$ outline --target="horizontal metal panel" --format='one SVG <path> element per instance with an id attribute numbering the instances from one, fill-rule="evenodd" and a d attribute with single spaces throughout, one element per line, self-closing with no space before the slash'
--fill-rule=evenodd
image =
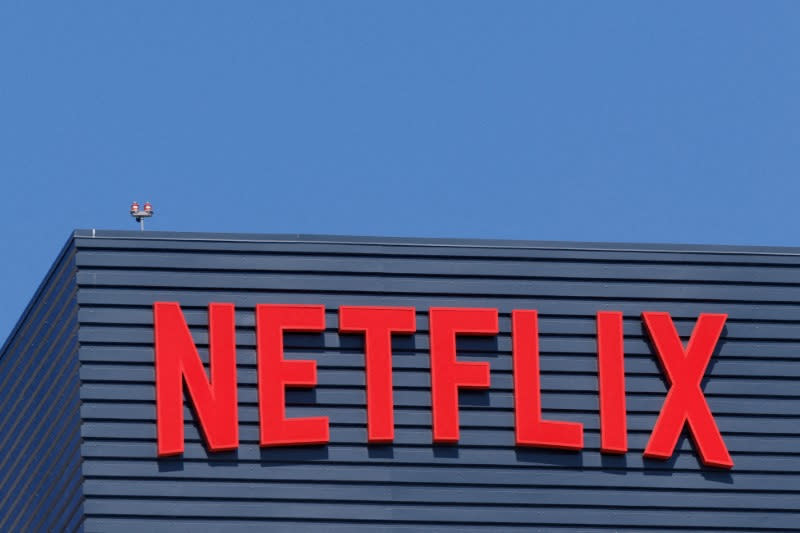
<path id="1" fill-rule="evenodd" d="M 48 408 L 60 407 L 57 397 L 69 388 L 73 394 L 76 390 L 74 379 L 78 367 L 74 359 L 77 346 L 75 335 L 75 311 L 74 307 L 65 315 L 55 317 L 52 330 L 48 331 L 49 339 L 22 353 L 20 357 L 27 359 L 26 371 L 20 373 L 20 379 L 12 386 L 7 387 L 3 411 L 7 419 L 0 437 L 0 447 L 9 448 L 24 444 L 29 428 L 47 420 Z M 6 455 L 0 461 L 0 471 L 11 456 Z"/>
<path id="2" fill-rule="evenodd" d="M 80 448 L 79 433 L 74 429 L 80 425 L 76 420 L 77 416 L 72 416 L 69 424 L 72 429 L 72 435 L 63 439 L 59 439 L 62 458 L 58 465 L 60 473 L 53 469 L 48 472 L 47 479 L 47 488 L 39 493 L 37 498 L 33 498 L 27 502 L 31 510 L 32 519 L 26 524 L 17 517 L 18 522 L 12 522 L 9 526 L 10 530 L 21 529 L 35 531 L 45 529 L 47 523 L 53 524 L 49 527 L 55 531 L 74 531 L 78 525 L 69 526 L 77 514 L 79 519 L 82 514 L 82 503 L 83 497 L 81 469 L 81 458 L 79 454 L 74 452 Z"/>
<path id="3" fill-rule="evenodd" d="M 793 264 L 800 262 L 800 248 L 740 246 L 557 242 L 545 241 L 503 241 L 460 239 L 403 239 L 380 237 L 297 235 L 251 236 L 210 234 L 201 238 L 180 232 L 161 239 L 154 231 L 141 236 L 129 232 L 125 235 L 79 235 L 74 238 L 75 246 L 81 250 L 183 250 L 203 252 L 212 251 L 244 251 L 254 253 L 279 252 L 333 254 L 387 254 L 393 256 L 435 257 L 446 258 L 465 256 L 483 258 L 555 257 L 599 261 L 609 257 L 620 259 L 645 261 L 670 260 L 681 263 L 696 261 L 711 261 L 743 263 L 750 261 L 769 263 L 782 262 Z"/>
<path id="4" fill-rule="evenodd" d="M 526 507 L 500 506 L 427 505 L 420 503 L 413 505 L 400 505 L 396 503 L 391 506 L 349 504 L 347 514 L 359 516 L 361 520 L 392 521 L 401 522 L 411 520 L 415 522 L 490 523 L 500 525 L 512 523 L 529 523 L 532 519 L 543 525 L 556 524 L 597 524 L 639 526 L 662 524 L 674 527 L 702 527 L 718 525 L 722 522 L 736 523 L 741 527 L 764 527 L 764 517 L 769 517 L 778 522 L 792 520 L 794 514 L 786 512 L 757 512 L 683 509 L 679 513 L 650 509 L 645 511 L 608 508 L 550 508 L 531 505 Z M 271 519 L 280 518 L 324 518 L 335 519 L 342 515 L 344 505 L 339 502 L 222 502 L 213 500 L 205 501 L 200 504 L 177 499 L 137 499 L 123 500 L 94 498 L 87 500 L 85 507 L 87 515 L 126 515 L 135 507 L 140 513 L 157 516 L 170 516 L 217 517 L 222 516 Z"/>
<path id="5" fill-rule="evenodd" d="M 607 458 L 593 451 L 585 452 L 554 452 L 533 448 L 513 448 L 513 442 L 502 447 L 434 446 L 408 446 L 398 445 L 370 448 L 364 445 L 356 446 L 333 444 L 323 447 L 260 448 L 255 444 L 240 446 L 233 456 L 222 454 L 208 453 L 200 443 L 188 443 L 182 456 L 184 460 L 234 460 L 239 463 L 251 462 L 261 464 L 272 461 L 307 461 L 374 464 L 385 467 L 395 465 L 439 465 L 497 467 L 513 467 L 526 462 L 528 467 L 557 465 L 566 468 L 601 469 L 615 463 L 628 469 L 645 469 L 651 472 L 698 469 L 699 463 L 693 451 L 677 454 L 670 462 L 644 459 L 640 453 L 629 453 L 623 461 L 617 457 Z M 83 444 L 82 453 L 85 458 L 101 458 L 112 459 L 127 458 L 150 459 L 157 454 L 155 442 L 88 441 Z M 788 455 L 743 455 L 734 457 L 738 473 L 763 473 L 800 474 L 800 466 L 795 457 Z"/>
<path id="6" fill-rule="evenodd" d="M 358 482 L 403 483 L 422 483 L 451 485 L 504 486 L 605 487 L 665 490 L 704 490 L 789 492 L 800 494 L 795 475 L 745 472 L 734 474 L 717 470 L 692 468 L 687 470 L 657 471 L 630 469 L 625 466 L 623 457 L 612 458 L 609 466 L 601 469 L 587 469 L 534 465 L 521 461 L 512 467 L 490 467 L 466 465 L 395 465 L 390 468 L 378 468 L 369 464 L 310 462 L 298 461 L 285 463 L 276 461 L 242 463 L 227 467 L 225 461 L 212 462 L 207 460 L 193 461 L 178 459 L 169 460 L 101 459 L 84 462 L 84 476 L 99 477 L 145 479 L 219 479 L 221 483 L 231 480 L 296 482 L 301 481 Z M 687 498 L 697 496 L 687 492 Z"/>
<path id="7" fill-rule="evenodd" d="M 604 280 L 634 280 L 700 282 L 763 283 L 771 285 L 800 283 L 800 273 L 795 266 L 774 265 L 706 264 L 690 261 L 677 266 L 674 262 L 660 263 L 656 260 L 645 262 L 633 262 L 606 260 L 585 261 L 521 258 L 498 260 L 450 257 L 445 261 L 435 258 L 357 255 L 227 254 L 196 251 L 189 252 L 113 251 L 93 251 L 85 250 L 78 257 L 78 268 L 89 271 L 99 268 L 118 268 L 123 265 L 128 268 L 153 272 L 159 269 L 175 269 L 178 264 L 181 272 L 206 271 L 217 273 L 235 272 L 245 275 L 257 275 L 270 272 L 339 273 L 370 275 L 397 275 L 493 278 Z"/>
<path id="8" fill-rule="evenodd" d="M 744 359 L 726 355 L 717 355 L 710 365 L 709 376 L 736 377 L 744 375 L 754 377 L 800 377 L 800 358 L 795 361 L 775 360 L 766 365 L 762 361 L 751 358 Z M 304 359 L 315 360 L 320 367 L 365 369 L 364 349 L 326 347 L 323 352 L 311 342 L 302 347 L 292 346 L 285 348 L 285 358 L 290 359 Z M 138 346 L 111 347 L 106 346 L 88 345 L 81 348 L 80 359 L 84 363 L 133 364 L 154 365 L 154 355 L 152 347 Z M 598 369 L 597 354 L 558 354 L 542 353 L 540 357 L 541 373 L 553 373 L 596 374 Z M 512 358 L 505 352 L 488 353 L 484 349 L 469 351 L 467 349 L 481 346 L 475 343 L 460 347 L 459 354 L 465 361 L 478 360 L 489 363 L 492 371 L 512 372 Z M 410 350 L 405 346 L 399 349 L 393 349 L 392 368 L 399 370 L 428 370 L 430 366 L 430 356 L 427 350 L 421 349 Z M 661 376 L 662 372 L 654 356 L 626 354 L 624 368 L 626 375 L 644 375 Z M 253 368 L 257 366 L 255 349 L 237 347 L 237 365 L 244 368 Z M 208 351 L 200 346 L 199 356 L 204 363 L 208 364 Z"/>
<path id="9" fill-rule="evenodd" d="M 398 503 L 429 502 L 458 504 L 537 505 L 562 505 L 628 508 L 663 508 L 694 509 L 735 504 L 739 509 L 752 511 L 759 510 L 790 511 L 796 509 L 797 494 L 782 494 L 751 492 L 726 493 L 709 491 L 700 498 L 688 500 L 683 493 L 675 491 L 650 492 L 615 489 L 593 490 L 584 488 L 539 486 L 514 488 L 417 484 L 395 485 L 388 483 L 345 484 L 339 483 L 304 483 L 288 482 L 271 485 L 255 482 L 224 482 L 224 491 L 220 491 L 220 482 L 199 480 L 189 484 L 174 480 L 143 479 L 134 484 L 126 480 L 104 479 L 88 479 L 84 485 L 87 496 L 140 498 L 149 497 L 254 501 L 305 500 L 310 492 L 315 492 L 322 500 L 348 502 Z M 540 491 L 545 487 L 549 488 L 547 492 Z"/>
<path id="10" fill-rule="evenodd" d="M 741 321 L 728 319 L 725 324 L 724 340 L 761 339 L 787 342 L 800 340 L 800 322 L 759 322 L 751 320 Z M 153 308 L 92 308 L 84 307 L 81 311 L 79 320 L 83 326 L 135 326 L 150 329 L 153 323 Z M 540 335 L 545 336 L 559 335 L 572 336 L 596 336 L 596 317 L 552 317 L 541 314 L 537 322 Z M 639 340 L 647 336 L 640 313 L 633 317 L 625 317 L 623 324 L 623 331 L 625 338 Z M 187 324 L 199 334 L 208 327 L 207 310 L 183 309 L 183 315 Z M 255 314 L 254 309 L 243 310 L 239 308 L 236 314 L 236 326 L 238 330 L 255 330 Z M 696 324 L 697 315 L 689 319 L 673 318 L 673 324 L 680 335 L 689 339 Z M 499 313 L 499 328 L 497 338 L 508 338 L 512 330 L 510 313 Z M 416 337 L 429 333 L 427 309 L 417 309 Z M 337 309 L 326 309 L 326 329 L 330 332 L 337 332 L 339 326 Z M 398 334 L 399 337 L 410 337 L 406 334 Z M 362 336 L 353 334 L 354 339 Z"/>
<path id="11" fill-rule="evenodd" d="M 117 517 L 101 516 L 91 516 L 81 526 L 86 533 L 106 533 L 110 531 L 139 531 L 146 530 L 152 533 L 194 533 L 198 531 L 211 532 L 263 532 L 266 528 L 272 533 L 293 533 L 304 528 L 315 531 L 323 530 L 327 533 L 350 533 L 354 531 L 375 532 L 390 532 L 419 531 L 424 528 L 425 533 L 466 533 L 496 531 L 498 526 L 491 524 L 481 525 L 416 523 L 387 523 L 341 519 L 331 520 L 317 520 L 308 518 L 288 519 L 265 519 L 253 520 L 225 517 L 221 518 L 209 517 L 201 519 L 182 517 L 157 518 L 151 517 L 132 518 L 128 516 Z M 580 528 L 584 533 L 605 532 L 615 529 L 609 528 Z M 505 529 L 524 530 L 527 525 L 504 525 Z"/>
<path id="12" fill-rule="evenodd" d="M 79 531 L 84 518 L 83 509 L 84 494 L 83 493 L 83 479 L 80 473 L 80 464 L 76 469 L 71 472 L 69 484 L 64 486 L 61 496 L 63 502 L 57 502 L 58 518 L 54 523 L 54 531 Z"/>
<path id="13" fill-rule="evenodd" d="M 78 332 L 74 253 L 71 242 L 65 246 L 0 353 L 0 447 L 3 451 L 0 458 L 0 531 L 17 531 L 64 530 L 70 528 L 67 518 L 78 516 L 73 528 L 83 519 L 81 475 L 78 361 Z"/>
<path id="14" fill-rule="evenodd" d="M 710 529 L 792 529 L 800 515 L 800 468 L 796 463 L 800 431 L 800 288 L 800 250 L 711 247 L 669 247 L 462 241 L 425 241 L 335 237 L 142 235 L 111 233 L 77 239 L 83 454 L 88 496 L 86 530 L 142 528 L 144 515 L 154 530 L 164 526 L 247 530 L 250 524 L 293 530 L 359 526 L 421 529 L 544 528 L 565 527 L 657 530 L 664 526 Z M 152 310 L 153 301 L 179 301 L 203 361 L 208 361 L 207 304 L 232 301 L 236 306 L 241 445 L 236 452 L 207 453 L 190 409 L 185 409 L 186 452 L 178 458 L 156 459 Z M 731 472 L 702 467 L 688 429 L 678 442 L 674 456 L 666 461 L 646 460 L 641 454 L 669 389 L 639 317 L 644 310 L 669 311 L 686 342 L 700 313 L 727 313 L 729 318 L 702 385 L 735 464 Z M 327 306 L 325 333 L 285 335 L 286 357 L 317 360 L 318 387 L 287 392 L 287 416 L 329 416 L 332 444 L 312 447 L 258 448 L 254 308 L 258 303 L 307 303 Z M 459 359 L 487 361 L 491 367 L 491 391 L 461 393 L 459 446 L 432 446 L 431 437 L 428 307 L 493 307 L 500 311 L 499 335 L 458 340 Z M 395 337 L 393 364 L 396 433 L 393 446 L 366 445 L 363 337 L 337 334 L 339 305 L 403 305 L 417 307 L 417 334 Z M 580 453 L 514 447 L 510 314 L 513 309 L 539 309 L 544 417 L 550 419 L 584 423 L 586 448 Z M 625 313 L 625 361 L 630 453 L 618 456 L 600 454 L 595 316 L 600 309 Z"/>
<path id="15" fill-rule="evenodd" d="M 26 318 L 10 336 L 0 356 L 0 390 L 4 391 L 0 403 L 0 412 L 6 412 L 10 410 L 13 403 L 20 401 L 20 391 L 39 381 L 30 375 L 41 368 L 41 354 L 43 350 L 52 349 L 48 342 L 53 333 L 60 332 L 62 328 L 52 329 L 53 321 L 63 326 L 64 317 L 75 311 L 75 287 L 70 275 L 71 270 L 64 264 L 41 290 L 41 294 L 36 297 L 27 312 Z"/>
<path id="16" fill-rule="evenodd" d="M 762 378 L 754 377 L 729 378 L 725 377 L 707 378 L 704 390 L 707 395 L 766 396 L 797 397 L 799 393 L 796 380 L 790 379 L 771 379 L 767 382 Z M 154 370 L 152 366 L 123 364 L 113 365 L 105 365 L 94 363 L 83 363 L 81 370 L 81 381 L 101 381 L 106 380 L 127 382 L 154 383 Z M 591 392 L 597 390 L 597 380 L 596 376 L 570 375 L 567 382 L 565 375 L 543 374 L 541 378 L 542 390 L 553 391 L 562 391 L 566 390 Z M 363 371 L 321 368 L 317 372 L 318 383 L 327 385 L 356 386 L 364 383 Z M 399 388 L 411 388 L 430 389 L 430 372 L 398 369 L 394 373 L 394 387 Z M 641 376 L 628 376 L 626 380 L 626 390 L 632 392 L 649 392 L 653 393 L 666 392 L 667 388 L 660 380 Z M 512 391 L 512 377 L 510 373 L 497 371 L 491 377 L 491 390 Z M 239 368 L 237 374 L 239 383 L 252 385 L 257 382 L 256 370 L 249 368 Z"/>
<path id="17" fill-rule="evenodd" d="M 715 419 L 723 434 L 732 433 L 764 434 L 771 435 L 800 435 L 800 425 L 797 417 L 737 416 L 716 415 Z M 155 420 L 155 405 L 150 402 L 128 402 L 124 403 L 102 402 L 84 402 L 81 408 L 83 419 L 104 420 L 129 420 L 146 421 Z M 327 416 L 332 424 L 366 424 L 366 414 L 364 408 L 359 408 L 324 405 L 301 407 L 288 405 L 286 409 L 287 417 Z M 510 411 L 489 410 L 474 407 L 470 409 L 462 409 L 459 418 L 462 427 L 483 427 L 512 428 L 514 416 Z M 395 407 L 395 422 L 397 426 L 410 426 L 431 427 L 431 409 L 419 408 L 405 408 Z M 598 429 L 599 421 L 595 415 L 575 412 L 559 413 L 559 418 L 568 421 L 579 421 L 588 429 Z M 628 414 L 627 418 L 629 430 L 651 430 L 656 418 L 655 414 L 649 415 Z M 254 406 L 240 406 L 238 411 L 240 422 L 258 422 L 258 409 Z M 187 407 L 183 416 L 188 417 L 192 414 Z"/>
<path id="18" fill-rule="evenodd" d="M 155 441 L 156 435 L 155 421 L 127 420 L 116 420 L 112 422 L 88 420 L 82 425 L 82 435 L 87 440 L 104 440 Z M 800 444 L 800 435 L 761 435 L 735 434 L 725 434 L 725 442 L 731 453 L 758 454 L 795 454 Z M 510 428 L 482 427 L 462 427 L 460 431 L 459 446 L 476 447 L 512 447 L 514 443 L 514 433 Z M 432 446 L 431 427 L 395 426 L 394 445 L 413 445 L 427 447 Z M 361 424 L 341 425 L 330 427 L 332 442 L 339 444 L 364 445 L 367 441 L 366 427 Z M 650 437 L 651 427 L 639 430 L 629 429 L 628 444 L 631 453 L 641 453 Z M 241 444 L 257 444 L 259 440 L 259 428 L 257 422 L 242 422 L 239 427 Z M 599 430 L 591 428 L 584 428 L 584 450 L 596 452 L 600 449 Z M 186 442 L 201 442 L 200 431 L 188 417 L 184 426 Z M 696 451 L 690 440 L 680 439 L 676 447 L 677 451 Z M 546 419 L 559 419 L 555 414 L 546 414 Z M 380 446 L 375 446 L 376 453 L 380 453 Z"/>
<path id="19" fill-rule="evenodd" d="M 676 284 L 659 282 L 559 280 L 455 279 L 447 277 L 433 278 L 406 276 L 383 277 L 334 274 L 312 274 L 302 273 L 280 274 L 262 273 L 244 276 L 236 273 L 176 271 L 172 272 L 111 269 L 86 269 L 78 271 L 77 280 L 79 287 L 129 287 L 202 289 L 212 287 L 216 289 L 263 290 L 328 291 L 362 293 L 381 293 L 391 298 L 393 294 L 496 295 L 523 296 L 533 298 L 538 296 L 571 297 L 657 299 L 736 301 L 793 303 L 800 299 L 800 287 L 763 285 L 706 283 Z"/>
<path id="20" fill-rule="evenodd" d="M 711 364 L 724 357 L 744 357 L 767 360 L 774 358 L 789 360 L 800 360 L 800 342 L 770 342 L 728 339 L 724 339 L 717 348 L 717 354 Z M 138 327 L 81 326 L 79 339 L 83 345 L 139 345 L 153 348 L 153 328 Z M 342 335 L 332 332 L 316 334 L 289 333 L 285 336 L 284 344 L 287 349 L 300 348 L 307 349 L 311 355 L 322 352 L 326 349 L 356 349 L 364 343 L 357 335 Z M 595 355 L 597 348 L 595 338 L 558 335 L 541 335 L 539 345 L 541 354 L 584 354 Z M 457 346 L 459 351 L 465 354 L 473 351 L 488 356 L 511 353 L 511 340 L 508 335 L 479 338 L 459 339 Z M 430 349 L 428 335 L 420 334 L 410 338 L 399 334 L 392 345 L 399 350 L 418 350 L 424 353 Z M 653 356 L 651 346 L 643 339 L 633 339 L 627 338 L 624 347 L 626 357 L 630 355 Z M 237 348 L 256 348 L 255 332 L 245 330 L 236 332 Z M 205 328 L 193 330 L 193 337 L 198 348 L 208 347 L 208 332 Z"/>
<path id="21" fill-rule="evenodd" d="M 252 309 L 262 303 L 322 304 L 332 311 L 343 305 L 395 305 L 415 307 L 419 313 L 425 313 L 429 307 L 486 307 L 499 309 L 501 314 L 509 315 L 513 309 L 537 309 L 541 316 L 563 316 L 594 317 L 599 310 L 614 310 L 623 312 L 627 318 L 639 317 L 642 311 L 653 310 L 670 312 L 674 318 L 695 321 L 699 313 L 727 313 L 730 319 L 750 322 L 769 321 L 800 322 L 800 303 L 719 301 L 709 300 L 697 301 L 674 299 L 641 299 L 612 296 L 606 298 L 574 297 L 564 295 L 525 297 L 518 295 L 493 295 L 385 294 L 339 293 L 335 291 L 293 290 L 276 289 L 270 290 L 224 290 L 212 287 L 202 289 L 160 288 L 125 288 L 111 287 L 95 288 L 87 286 L 80 290 L 78 298 L 83 310 L 89 306 L 98 306 L 106 309 L 139 307 L 151 310 L 154 301 L 179 301 L 183 308 L 205 310 L 210 302 L 232 302 L 240 309 Z"/>
<path id="22" fill-rule="evenodd" d="M 307 529 L 316 531 L 324 529 L 325 533 L 350 533 L 354 531 L 375 532 L 390 532 L 419 531 L 424 528 L 426 533 L 466 533 L 496 531 L 498 526 L 491 524 L 484 525 L 413 523 L 387 523 L 341 519 L 331 520 L 316 520 L 307 518 L 289 519 L 270 519 L 250 520 L 226 517 L 222 518 L 208 517 L 201 519 L 181 517 L 156 518 L 152 517 L 131 518 L 127 516 L 119 517 L 100 516 L 88 518 L 81 526 L 86 533 L 106 533 L 110 531 L 139 531 L 146 530 L 152 533 L 194 533 L 198 531 L 211 532 L 263 532 L 266 528 L 272 533 L 293 533 L 301 529 Z M 580 528 L 584 533 L 605 532 L 613 529 L 589 528 Z M 505 527 L 523 531 L 527 526 L 523 525 L 515 526 L 506 525 Z"/>
<path id="23" fill-rule="evenodd" d="M 800 416 L 800 397 L 788 397 L 742 398 L 722 396 L 707 397 L 712 412 L 719 415 Z M 363 386 L 342 387 L 338 386 L 331 387 L 319 386 L 309 390 L 297 389 L 287 389 L 287 403 L 293 405 L 333 404 L 343 406 L 365 406 L 366 394 Z M 125 401 L 155 401 L 155 388 L 152 384 L 120 383 L 109 384 L 88 382 L 81 387 L 81 398 L 86 401 L 96 400 Z M 592 392 L 545 391 L 542 396 L 542 405 L 545 412 L 578 411 L 598 413 L 598 395 Z M 511 410 L 513 406 L 513 394 L 493 391 L 487 394 L 464 390 L 461 395 L 461 404 L 466 410 L 475 405 L 483 409 Z M 663 406 L 664 394 L 629 393 L 626 399 L 628 413 L 658 413 Z M 414 389 L 393 391 L 394 406 L 403 407 L 430 407 L 430 393 Z M 256 405 L 258 401 L 256 385 L 239 385 L 238 395 L 239 405 Z"/>

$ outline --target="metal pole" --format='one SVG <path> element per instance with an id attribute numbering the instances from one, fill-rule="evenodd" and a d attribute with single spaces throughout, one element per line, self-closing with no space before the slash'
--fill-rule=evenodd
<path id="1" fill-rule="evenodd" d="M 144 232 L 144 218 L 140 218 L 140 231 Z"/>

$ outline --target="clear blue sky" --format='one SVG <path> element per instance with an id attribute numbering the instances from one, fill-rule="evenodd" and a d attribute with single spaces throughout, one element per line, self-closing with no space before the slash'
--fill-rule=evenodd
<path id="1" fill-rule="evenodd" d="M 150 227 L 157 230 L 382 235 L 782 245 L 799 245 L 800 158 L 800 2 L 541 2 L 483 1 L 310 2 L 220 1 L 36 2 L 8 0 L 0 3 L 0 178 L 2 182 L 3 245 L 0 341 L 7 335 L 72 228 L 136 229 L 126 210 L 132 200 L 152 200 L 158 212 Z"/>

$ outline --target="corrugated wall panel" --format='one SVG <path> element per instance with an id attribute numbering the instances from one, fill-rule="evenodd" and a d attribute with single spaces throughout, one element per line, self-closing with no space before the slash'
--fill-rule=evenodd
<path id="1" fill-rule="evenodd" d="M 230 236 L 102 232 L 77 239 L 83 453 L 88 532 L 147 527 L 152 530 L 231 529 L 409 529 L 465 530 L 576 527 L 589 530 L 657 530 L 692 527 L 710 530 L 795 530 L 800 516 L 800 335 L 800 249 L 610 245 L 345 238 Z M 186 410 L 186 451 L 180 458 L 156 459 L 152 302 L 179 301 L 203 360 L 207 360 L 207 304 L 232 301 L 236 310 L 241 445 L 235 452 L 207 453 L 188 406 Z M 687 339 L 700 312 L 724 312 L 730 316 L 702 386 L 735 463 L 732 472 L 703 467 L 686 433 L 668 461 L 645 460 L 641 454 L 668 389 L 638 316 L 647 310 L 670 311 L 680 334 Z M 287 358 L 315 359 L 318 364 L 318 387 L 287 392 L 288 416 L 329 416 L 332 442 L 326 446 L 267 449 L 258 448 L 254 314 L 257 303 L 310 303 L 326 305 L 326 331 L 321 334 L 286 334 Z M 500 334 L 495 337 L 458 339 L 459 359 L 490 362 L 492 390 L 460 393 L 461 438 L 457 446 L 433 446 L 431 440 L 428 310 L 432 306 L 494 307 L 500 310 Z M 394 338 L 393 367 L 396 437 L 392 446 L 367 446 L 362 337 L 337 333 L 339 305 L 415 305 L 418 333 Z M 544 416 L 584 423 L 586 448 L 580 453 L 514 447 L 510 312 L 518 308 L 539 310 Z M 629 453 L 621 457 L 599 454 L 595 313 L 605 308 L 624 312 Z"/>
<path id="2" fill-rule="evenodd" d="M 79 529 L 83 519 L 80 438 L 77 288 L 75 277 L 74 249 L 70 240 L 53 266 L 0 353 L 0 449 L 4 450 L 0 458 L 0 531 L 74 531 Z"/>

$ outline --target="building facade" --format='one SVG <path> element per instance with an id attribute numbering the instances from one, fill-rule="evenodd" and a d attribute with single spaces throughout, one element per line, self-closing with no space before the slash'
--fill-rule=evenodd
<path id="1" fill-rule="evenodd" d="M 0 477 L 0 530 L 170 531 L 363 530 L 479 531 L 516 529 L 794 531 L 800 518 L 800 248 L 640 245 L 461 240 L 206 234 L 78 230 L 70 238 L 0 353 Z"/>

